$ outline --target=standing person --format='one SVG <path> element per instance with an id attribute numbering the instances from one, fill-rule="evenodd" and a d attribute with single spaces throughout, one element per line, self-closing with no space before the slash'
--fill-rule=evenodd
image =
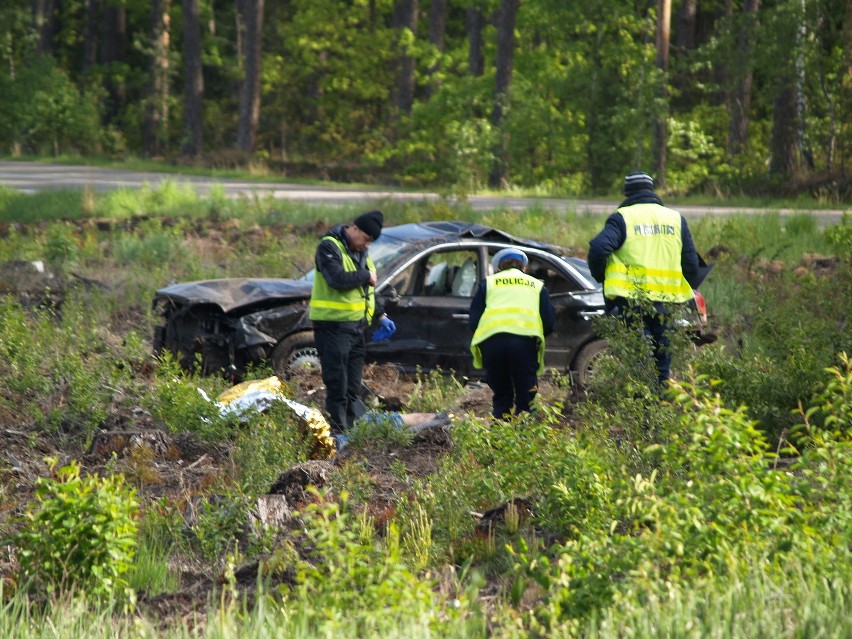
<path id="1" fill-rule="evenodd" d="M 366 410 L 360 396 L 366 347 L 365 332 L 372 323 L 375 312 L 375 287 L 377 280 L 376 268 L 368 252 L 369 245 L 380 236 L 383 225 L 383 213 L 374 209 L 361 215 L 350 224 L 341 224 L 334 227 L 320 240 L 315 257 L 316 270 L 312 290 L 309 316 L 313 325 L 315 341 L 321 365 L 322 378 L 326 388 L 326 411 L 333 426 L 340 430 L 347 430 Z M 391 336 L 395 330 L 395 324 L 382 313 L 378 313 L 383 339 Z"/>
<path id="2" fill-rule="evenodd" d="M 471 345 L 475 367 L 486 369 L 486 380 L 493 393 L 493 416 L 501 419 L 516 413 L 529 412 L 531 404 L 537 393 L 538 376 L 544 371 L 545 336 L 552 332 L 555 322 L 555 313 L 549 294 L 542 281 L 525 273 L 529 258 L 521 249 L 505 248 L 496 253 L 491 261 L 495 274 L 481 281 L 470 307 L 469 325 L 474 334 Z"/>
<path id="3" fill-rule="evenodd" d="M 700 283 L 699 260 L 687 222 L 679 212 L 666 207 L 655 192 L 653 179 L 645 172 L 633 172 L 625 177 L 624 186 L 625 199 L 614 213 L 609 216 L 602 231 L 589 242 L 588 262 L 592 276 L 603 285 L 606 309 L 611 315 L 621 315 L 629 321 L 641 321 L 643 332 L 651 341 L 660 384 L 665 384 L 670 375 L 671 357 L 668 334 L 672 327 L 669 321 L 670 305 L 684 303 L 694 298 L 693 289 Z"/>

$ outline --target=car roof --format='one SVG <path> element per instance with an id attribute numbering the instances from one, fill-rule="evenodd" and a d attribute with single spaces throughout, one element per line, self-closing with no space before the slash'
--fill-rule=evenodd
<path id="1" fill-rule="evenodd" d="M 385 237 L 404 242 L 417 243 L 421 242 L 430 243 L 437 241 L 459 239 L 473 239 L 500 242 L 536 248 L 560 255 L 570 255 L 571 251 L 567 248 L 513 235 L 495 228 L 475 223 L 463 221 L 434 221 L 411 223 L 383 228 L 380 240 Z"/>

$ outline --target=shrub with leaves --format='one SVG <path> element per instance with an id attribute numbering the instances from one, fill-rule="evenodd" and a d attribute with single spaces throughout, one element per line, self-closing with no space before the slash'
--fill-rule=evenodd
<path id="1" fill-rule="evenodd" d="M 828 535 L 834 534 L 848 539 L 852 526 L 852 429 L 852 363 L 846 353 L 840 353 L 840 365 L 826 369 L 828 379 L 812 400 L 812 406 L 806 409 L 800 406 L 797 412 L 803 421 L 793 429 L 793 435 L 802 452 L 795 468 L 801 480 L 796 484 L 804 502 L 810 506 L 807 510 L 810 525 Z M 852 550 L 848 544 L 840 543 L 837 550 L 845 550 L 847 559 Z"/>
<path id="2" fill-rule="evenodd" d="M 312 628 L 324 627 L 330 631 L 334 628 L 357 629 L 356 636 L 376 636 L 379 625 L 390 619 L 433 617 L 436 613 L 432 584 L 429 579 L 420 579 L 402 560 L 400 533 L 393 526 L 389 527 L 384 543 L 375 538 L 374 525 L 368 515 L 354 516 L 347 510 L 347 493 L 341 493 L 340 504 L 329 501 L 314 488 L 316 502 L 307 506 L 304 512 L 304 546 L 310 551 L 296 566 L 296 585 L 287 602 L 306 615 Z"/>
<path id="3" fill-rule="evenodd" d="M 807 402 L 821 384 L 824 367 L 833 360 L 838 352 L 852 352 L 852 334 L 847 327 L 848 319 L 852 313 L 852 262 L 847 257 L 832 264 L 830 273 L 822 275 L 814 268 L 783 269 L 777 272 L 755 273 L 751 275 L 752 281 L 741 285 L 750 300 L 747 307 L 749 331 L 741 338 L 738 348 L 704 347 L 698 355 L 702 372 L 724 383 L 718 391 L 728 405 L 743 404 L 749 406 L 749 416 L 759 421 L 761 429 L 773 440 L 780 439 L 795 423 L 794 411 L 800 402 Z"/>
<path id="4" fill-rule="evenodd" d="M 138 507 L 135 491 L 126 485 L 122 475 L 81 477 L 79 463 L 74 462 L 55 471 L 55 478 L 38 478 L 34 500 L 22 517 L 20 530 L 13 536 L 13 543 L 17 546 L 22 583 L 53 593 L 65 592 L 75 589 L 99 598 L 121 598 L 127 595 L 128 583 L 125 576 L 132 564 L 136 546 L 136 518 Z M 48 460 L 54 468 L 57 461 Z"/>
<path id="5" fill-rule="evenodd" d="M 795 560 L 823 565 L 829 572 L 837 562 L 848 561 L 848 544 L 838 542 L 849 529 L 849 446 L 848 436 L 824 433 L 817 439 L 799 474 L 778 466 L 762 432 L 748 415 L 745 405 L 730 410 L 714 390 L 717 384 L 701 375 L 674 388 L 681 419 L 658 434 L 659 442 L 642 451 L 654 468 L 649 474 L 624 475 L 613 484 L 614 504 L 610 528 L 587 532 L 546 553 L 519 549 L 516 571 L 522 587 L 533 578 L 547 593 L 529 624 L 545 630 L 591 616 L 616 601 L 632 600 L 650 584 L 690 584 L 712 575 L 726 576 L 748 564 L 758 565 Z M 821 411 L 845 405 L 845 376 L 837 371 L 830 390 L 821 396 Z"/>
<path id="6" fill-rule="evenodd" d="M 215 442 L 226 438 L 233 432 L 237 418 L 224 416 L 216 404 L 199 385 L 204 385 L 210 388 L 216 385 L 218 380 L 211 378 L 202 379 L 186 373 L 171 355 L 165 354 L 160 360 L 153 393 L 146 397 L 146 403 L 153 417 L 162 423 L 171 431 L 176 433 L 191 432 L 202 441 Z"/>

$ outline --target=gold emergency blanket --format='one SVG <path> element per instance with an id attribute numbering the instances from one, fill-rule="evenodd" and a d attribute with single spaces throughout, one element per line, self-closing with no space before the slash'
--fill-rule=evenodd
<path id="1" fill-rule="evenodd" d="M 291 413 L 297 418 L 302 436 L 309 439 L 312 443 L 309 455 L 310 459 L 326 459 L 335 455 L 336 447 L 330 432 L 330 426 L 320 411 L 294 401 L 286 396 L 286 386 L 278 377 L 273 376 L 268 378 L 243 382 L 232 387 L 219 395 L 217 401 L 225 410 L 239 414 L 249 411 L 262 411 L 273 403 L 281 402 L 290 409 Z"/>

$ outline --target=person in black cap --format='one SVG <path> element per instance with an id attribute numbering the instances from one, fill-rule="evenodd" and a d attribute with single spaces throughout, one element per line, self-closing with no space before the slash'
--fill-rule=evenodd
<path id="1" fill-rule="evenodd" d="M 532 403 L 537 393 L 538 376 L 544 371 L 545 336 L 552 332 L 555 322 L 555 310 L 543 282 L 527 274 L 528 257 L 520 248 L 508 247 L 497 252 L 492 259 L 493 274 L 480 282 L 470 306 L 469 325 L 473 333 L 471 351 L 474 357 L 474 367 L 486 369 L 486 381 L 493 393 L 492 413 L 495 418 L 502 419 L 515 413 L 530 412 Z"/>
<path id="2" fill-rule="evenodd" d="M 362 376 L 366 348 L 365 333 L 377 317 L 380 327 L 373 336 L 374 341 L 389 338 L 395 330 L 395 324 L 383 313 L 376 310 L 375 291 L 377 280 L 376 268 L 368 252 L 368 246 L 381 235 L 384 219 L 381 211 L 373 210 L 360 215 L 350 225 L 341 224 L 334 227 L 320 240 L 315 257 L 316 270 L 313 282 L 309 316 L 312 321 L 323 381 L 326 387 L 326 411 L 333 427 L 342 431 L 348 429 L 357 418 L 364 414 L 366 408 L 361 398 Z"/>
<path id="3" fill-rule="evenodd" d="M 668 334 L 671 329 L 669 318 L 672 304 L 681 304 L 694 298 L 693 290 L 700 282 L 699 259 L 686 219 L 677 211 L 667 208 L 655 192 L 653 179 L 646 172 L 636 171 L 624 178 L 624 200 L 616 211 L 609 216 L 603 229 L 589 244 L 588 264 L 593 277 L 603 284 L 606 309 L 610 314 L 624 317 L 629 322 L 640 322 L 643 332 L 651 342 L 660 385 L 664 385 L 670 376 L 671 357 Z"/>

